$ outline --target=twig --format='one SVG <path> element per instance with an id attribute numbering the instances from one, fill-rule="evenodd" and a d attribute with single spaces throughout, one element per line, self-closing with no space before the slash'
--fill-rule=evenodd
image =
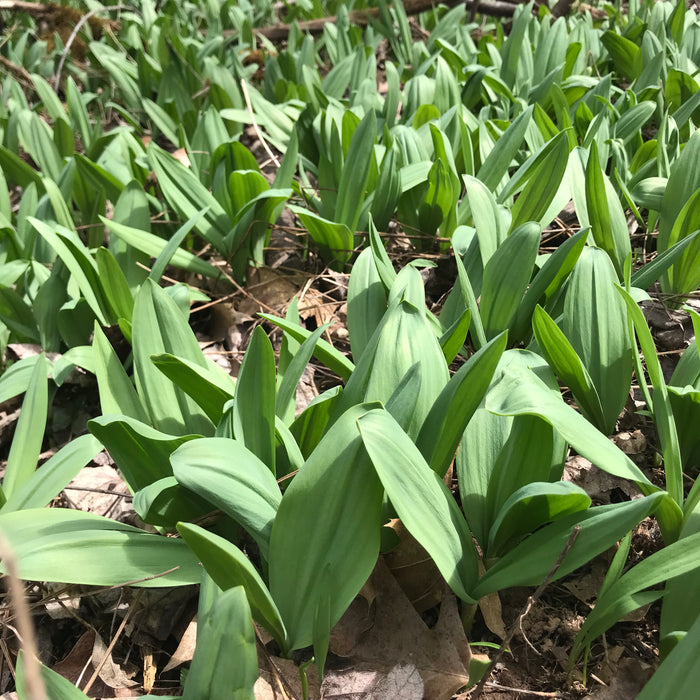
<path id="1" fill-rule="evenodd" d="M 87 695 L 92 686 L 97 679 L 101 670 L 110 656 L 118 640 L 125 628 L 127 623 L 138 603 L 139 590 L 135 595 L 129 608 L 114 636 L 106 650 L 101 660 L 95 669 L 92 675 L 83 689 L 83 692 Z"/>
<path id="2" fill-rule="evenodd" d="M 34 90 L 34 83 L 32 78 L 28 71 L 22 66 L 12 62 L 4 56 L 0 55 L 0 63 L 7 71 L 16 75 L 18 79 L 24 83 L 25 89 Z"/>
<path id="3" fill-rule="evenodd" d="M 16 558 L 11 546 L 4 533 L 0 532 L 0 556 L 4 562 L 7 572 L 7 585 L 12 604 L 15 610 L 19 635 L 25 653 L 24 666 L 24 679 L 27 691 L 27 695 L 30 700 L 49 700 L 41 674 L 37 653 L 36 641 L 24 590 L 18 575 Z"/>
<path id="4" fill-rule="evenodd" d="M 124 5 L 117 5 L 113 6 L 103 7 L 93 9 L 82 16 L 73 29 L 67 40 L 60 58 L 53 80 L 54 91 L 58 91 L 61 73 L 66 59 L 72 45 L 82 27 L 88 22 L 90 18 L 99 13 L 105 11 L 110 11 L 133 10 L 134 8 Z"/>
<path id="5" fill-rule="evenodd" d="M 484 0 L 464 3 L 465 0 L 442 0 L 441 4 L 450 7 L 465 4 L 468 9 L 481 14 L 498 17 L 513 17 L 516 5 L 521 3 L 517 0 L 515 4 L 502 0 Z M 280 23 L 269 27 L 253 29 L 254 33 L 271 40 L 287 39 L 292 25 Z M 379 19 L 379 13 L 377 8 L 370 8 L 366 10 L 354 10 L 348 13 L 348 19 L 351 24 L 363 27 L 368 26 L 372 19 Z M 313 34 L 321 34 L 326 24 L 337 22 L 337 16 L 327 17 L 298 22 L 299 30 Z M 406 15 L 410 16 L 433 9 L 435 4 L 434 0 L 404 0 L 403 4 Z M 237 30 L 223 30 L 223 36 L 230 36 Z"/>
<path id="6" fill-rule="evenodd" d="M 250 99 L 248 89 L 245 80 L 241 79 L 240 83 L 248 111 L 249 111 L 253 128 L 264 149 L 270 158 L 275 164 L 278 169 L 280 168 L 280 162 L 269 147 L 262 134 L 258 126 Z"/>
<path id="7" fill-rule="evenodd" d="M 493 688 L 498 691 L 507 691 L 530 696 L 546 698 L 560 698 L 561 696 L 559 692 L 554 692 L 536 691 L 505 686 L 492 682 L 490 682 L 485 685 L 490 688 Z"/>
<path id="8" fill-rule="evenodd" d="M 581 530 L 581 525 L 576 525 L 572 531 L 564 547 L 550 571 L 535 591 L 528 599 L 525 607 L 515 622 L 511 627 L 507 635 L 482 677 L 471 696 L 469 700 L 476 700 L 481 694 L 488 680 L 496 665 L 500 660 L 508 647 L 509 647 L 516 630 L 520 628 L 524 619 L 541 596 L 557 572 L 566 556 L 574 544 Z"/>

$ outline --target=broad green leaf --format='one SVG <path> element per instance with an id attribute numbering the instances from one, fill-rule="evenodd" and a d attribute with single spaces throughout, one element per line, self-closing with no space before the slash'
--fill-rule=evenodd
<path id="1" fill-rule="evenodd" d="M 612 58 L 614 66 L 617 72 L 627 79 L 632 80 L 638 77 L 642 69 L 642 55 L 640 47 L 632 41 L 611 31 L 607 31 L 602 34 L 600 39 Z"/>
<path id="2" fill-rule="evenodd" d="M 186 523 L 178 523 L 178 532 L 201 560 L 206 572 L 223 591 L 238 586 L 243 586 L 254 618 L 269 631 L 273 634 L 278 643 L 284 648 L 286 637 L 286 631 L 277 607 L 260 575 L 250 561 L 239 548 L 227 540 L 194 524 Z"/>
<path id="3" fill-rule="evenodd" d="M 203 209 L 207 209 L 207 214 L 197 222 L 196 229 L 201 236 L 223 254 L 229 254 L 225 247 L 225 237 L 230 227 L 230 222 L 224 209 L 208 190 L 202 185 L 193 172 L 151 141 L 148 148 L 148 154 L 164 197 L 177 213 L 186 221 L 190 219 Z"/>
<path id="4" fill-rule="evenodd" d="M 100 323 L 104 326 L 110 325 L 111 315 L 111 309 L 107 301 L 100 281 L 96 263 L 92 259 L 82 244 L 78 245 L 74 239 L 75 234 L 57 225 L 58 231 L 35 218 L 29 217 L 31 224 L 51 246 L 69 270 L 76 281 L 82 294 Z"/>
<path id="5" fill-rule="evenodd" d="M 48 365 L 47 374 L 51 369 L 51 363 L 45 355 L 34 355 L 20 360 L 9 366 L 0 377 L 0 404 L 23 393 L 27 390 L 34 370 L 35 364 L 39 362 L 44 362 Z"/>
<path id="6" fill-rule="evenodd" d="M 144 522 L 164 529 L 168 531 L 173 530 L 180 520 L 199 520 L 212 513 L 212 504 L 180 485 L 174 476 L 167 476 L 160 479 L 139 490 L 134 494 L 133 505 L 135 511 Z"/>
<path id="7" fill-rule="evenodd" d="M 151 360 L 155 366 L 176 385 L 186 393 L 201 407 L 212 422 L 216 424 L 221 418 L 226 402 L 234 397 L 236 384 L 232 377 L 220 366 L 213 362 L 208 362 L 206 368 L 194 362 L 166 353 L 151 356 Z"/>
<path id="8" fill-rule="evenodd" d="M 254 700 L 255 694 L 253 688 L 258 677 L 258 663 L 255 632 L 251 616 L 251 609 L 242 586 L 236 586 L 218 595 L 207 615 L 198 621 L 197 642 L 191 665 L 184 684 L 183 697 L 187 700 L 208 700 L 212 698 L 223 700 Z"/>
<path id="9" fill-rule="evenodd" d="M 104 295 L 111 309 L 114 318 L 123 318 L 131 322 L 133 313 L 134 299 L 125 276 L 113 254 L 103 246 L 97 249 L 96 258 L 97 268 Z"/>
<path id="10" fill-rule="evenodd" d="M 354 132 L 344 164 L 338 187 L 338 196 L 335 210 L 334 221 L 346 225 L 350 231 L 354 231 L 357 225 L 365 195 L 364 191 L 368 180 L 377 132 L 376 114 L 372 109 L 364 117 Z"/>
<path id="11" fill-rule="evenodd" d="M 588 459 L 601 469 L 616 476 L 635 481 L 641 485 L 651 486 L 650 482 L 637 466 L 620 450 L 592 425 L 559 397 L 555 396 L 543 382 L 533 374 L 519 370 L 506 375 L 486 396 L 486 410 L 502 415 L 537 415 L 552 425 L 580 454 Z"/>
<path id="12" fill-rule="evenodd" d="M 31 480 L 36 469 L 43 442 L 48 410 L 48 395 L 47 364 L 41 359 L 35 363 L 26 392 L 10 449 L 2 485 L 5 496 L 8 500 L 23 490 L 24 486 Z"/>
<path id="13" fill-rule="evenodd" d="M 533 328 L 536 341 L 543 356 L 563 383 L 570 388 L 576 400 L 578 406 L 589 421 L 600 428 L 605 428 L 605 420 L 597 391 L 584 365 L 565 335 L 547 313 L 538 305 L 533 316 Z"/>
<path id="14" fill-rule="evenodd" d="M 198 437 L 197 435 L 179 436 L 165 434 L 133 418 L 122 415 L 106 415 L 88 421 L 88 429 L 103 444 L 114 460 L 131 490 L 137 491 L 167 476 L 172 476 L 173 472 L 169 459 L 171 454 L 182 444 Z"/>
<path id="15" fill-rule="evenodd" d="M 591 560 L 613 545 L 640 522 L 654 512 L 666 495 L 661 492 L 632 501 L 591 508 L 581 513 L 574 513 L 542 528 L 511 550 L 489 569 L 472 591 L 472 595 L 478 599 L 492 592 L 515 586 L 537 586 L 552 569 L 564 549 L 575 526 L 580 525 L 581 529 L 576 540 L 553 576 L 556 581 Z"/>
<path id="16" fill-rule="evenodd" d="M 151 257 L 158 258 L 168 246 L 168 241 L 148 232 L 131 227 L 118 222 L 100 217 L 101 221 L 107 226 L 113 234 L 124 241 L 129 245 L 147 254 Z M 220 277 L 221 273 L 218 269 L 189 252 L 178 247 L 169 259 L 169 263 L 194 273 L 214 278 Z"/>
<path id="17" fill-rule="evenodd" d="M 356 427 L 356 419 L 375 406 L 366 404 L 353 407 L 342 416 L 323 438 L 285 492 L 274 522 L 270 544 L 269 572 L 270 590 L 284 621 L 289 637 L 288 648 L 292 650 L 310 645 L 319 634 L 316 612 L 320 599 L 329 600 L 328 625 L 333 626 L 343 614 L 368 578 L 375 564 L 379 552 L 381 521 L 382 489 Z M 325 577 L 326 566 L 334 573 L 330 578 Z"/>
<path id="18" fill-rule="evenodd" d="M 144 423 L 148 423 L 148 416 L 132 382 L 126 373 L 120 360 L 99 325 L 95 323 L 93 338 L 93 347 L 95 366 L 95 373 L 98 384 L 101 410 L 103 414 L 121 413 Z"/>
<path id="19" fill-rule="evenodd" d="M 700 617 L 698 617 L 683 638 L 663 662 L 639 694 L 636 700 L 673 700 L 684 697 L 691 697 L 700 683 L 700 669 L 696 661 L 700 652 Z M 678 671 L 683 668 L 683 672 Z"/>
<path id="20" fill-rule="evenodd" d="M 538 303 L 543 303 L 559 291 L 573 268 L 585 246 L 588 233 L 587 229 L 583 229 L 557 247 L 537 273 L 528 288 L 518 309 L 510 330 L 511 343 L 529 334 L 533 313 Z"/>
<path id="21" fill-rule="evenodd" d="M 595 423 L 599 429 L 609 435 L 614 431 L 615 423 L 628 397 L 634 363 L 632 348 L 626 326 L 626 314 L 615 288 L 617 274 L 608 256 L 598 248 L 587 246 L 583 251 L 569 279 L 565 301 L 562 325 L 562 330 L 581 360 L 597 392 L 604 419 L 603 424 Z M 587 410 L 595 411 L 595 401 L 591 394 Z M 596 413 L 588 413 L 589 419 L 594 417 Z M 584 304 L 580 303 L 583 299 L 588 301 Z"/>
<path id="22" fill-rule="evenodd" d="M 515 231 L 519 227 L 531 221 L 546 225 L 550 222 L 545 219 L 550 206 L 557 195 L 564 179 L 568 163 L 569 151 L 567 133 L 561 133 L 552 140 L 552 150 L 542 162 L 534 171 L 517 199 L 511 211 L 512 215 L 511 231 Z"/>
<path id="23" fill-rule="evenodd" d="M 0 527 L 9 541 L 17 560 L 19 577 L 28 580 L 99 586 L 118 586 L 127 584 L 148 587 L 165 587 L 197 584 L 201 577 L 201 568 L 198 561 L 183 541 L 147 533 L 142 530 L 95 514 L 74 510 L 51 508 L 23 510 L 0 515 Z"/>
<path id="24" fill-rule="evenodd" d="M 179 447 L 170 457 L 174 475 L 180 484 L 207 500 L 239 523 L 254 537 L 264 558 L 268 560 L 270 534 L 281 497 L 277 482 L 267 466 L 239 441 L 225 438 L 205 438 Z"/>
<path id="25" fill-rule="evenodd" d="M 586 646 L 626 615 L 646 603 L 637 596 L 645 589 L 662 583 L 696 569 L 700 566 L 700 532 L 682 538 L 647 557 L 633 567 L 599 597 L 595 607 L 588 616 L 577 636 L 570 656 L 574 661 Z M 660 591 L 654 591 L 657 598 L 664 594 Z"/>
<path id="26" fill-rule="evenodd" d="M 416 540 L 424 547 L 456 595 L 468 603 L 476 602 L 470 593 L 478 577 L 478 558 L 469 529 L 453 497 L 438 474 L 429 467 L 419 450 L 391 416 L 383 409 L 375 409 L 358 418 L 357 423 L 365 446 L 389 499 L 403 523 Z"/>
<path id="27" fill-rule="evenodd" d="M 632 274 L 631 281 L 632 286 L 646 290 L 658 280 L 668 268 L 676 262 L 690 244 L 698 238 L 700 231 L 695 231 L 681 239 L 666 250 L 657 255 L 654 259 Z"/>
<path id="28" fill-rule="evenodd" d="M 530 483 L 514 492 L 506 501 L 497 515 L 489 534 L 488 552 L 490 557 L 499 556 L 516 540 L 536 531 L 539 527 L 568 515 L 585 510 L 591 505 L 591 499 L 581 488 L 569 482 L 560 481 L 555 483 L 539 482 Z"/>
<path id="29" fill-rule="evenodd" d="M 534 223 L 527 223 L 512 232 L 491 258 L 485 268 L 481 296 L 481 317 L 487 339 L 491 339 L 510 326 L 524 295 L 531 277 L 540 241 L 540 227 Z"/>
<path id="30" fill-rule="evenodd" d="M 611 184 L 601 168 L 596 142 L 593 140 L 586 170 L 585 185 L 586 200 L 592 235 L 597 246 L 603 249 L 609 256 L 615 267 L 619 279 L 622 279 L 624 262 L 631 249 L 628 229 L 623 209 L 617 196 Z"/>
<path id="31" fill-rule="evenodd" d="M 213 425 L 204 412 L 186 393 L 171 383 L 151 362 L 151 355 L 167 353 L 189 360 L 206 369 L 207 364 L 197 341 L 174 300 L 151 280 L 146 280 L 137 294 L 133 317 L 133 337 L 134 371 L 137 390 L 150 415 L 151 421 L 156 428 L 167 432 L 213 434 Z"/>
<path id="32" fill-rule="evenodd" d="M 444 476 L 453 458 L 466 427 L 474 412 L 484 397 L 507 342 L 507 333 L 502 333 L 478 351 L 453 375 L 436 400 L 425 419 L 415 443 L 426 461 L 438 475 Z"/>
<path id="33" fill-rule="evenodd" d="M 276 381 L 275 360 L 272 346 L 262 326 L 256 326 L 239 370 L 235 393 L 233 418 L 234 436 L 265 464 L 275 475 L 275 421 Z"/>
<path id="34" fill-rule="evenodd" d="M 352 231 L 345 223 L 330 221 L 304 208 L 289 204 L 289 209 L 298 216 L 302 224 L 307 230 L 312 239 L 319 245 L 324 256 L 330 261 L 336 261 L 341 266 L 349 260 L 354 246 L 354 237 Z"/>
<path id="35" fill-rule="evenodd" d="M 315 347 L 313 355 L 323 364 L 338 375 L 341 379 L 346 380 L 349 378 L 354 370 L 354 364 L 344 355 L 325 340 L 320 339 Z M 299 325 L 278 317 L 267 314 L 259 314 L 261 317 L 280 328 L 300 343 L 311 336 L 312 332 Z"/>
<path id="36" fill-rule="evenodd" d="M 69 442 L 34 472 L 27 481 L 12 493 L 2 507 L 2 514 L 14 511 L 32 508 L 41 508 L 49 504 L 70 482 L 83 467 L 87 464 L 102 450 L 102 446 L 97 439 L 90 435 L 82 435 Z"/>
<path id="37" fill-rule="evenodd" d="M 375 263 L 372 250 L 367 247 L 358 257 L 353 266 L 348 285 L 347 300 L 347 324 L 353 358 L 358 361 L 385 313 L 387 300 L 385 291 Z"/>
<path id="38" fill-rule="evenodd" d="M 149 276 L 154 282 L 159 283 L 167 267 L 174 258 L 181 244 L 190 232 L 197 224 L 203 216 L 207 213 L 208 209 L 205 208 L 195 214 L 174 233 L 158 255 L 151 269 Z M 198 257 L 194 259 L 200 260 Z"/>

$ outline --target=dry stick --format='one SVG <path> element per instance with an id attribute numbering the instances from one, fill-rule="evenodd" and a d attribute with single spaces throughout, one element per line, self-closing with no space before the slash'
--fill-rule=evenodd
<path id="1" fill-rule="evenodd" d="M 270 149 L 261 132 L 256 121 L 249 94 L 245 80 L 241 79 L 240 83 L 248 111 L 249 111 L 253 128 L 264 149 L 272 161 L 273 161 L 279 170 L 280 167 L 280 162 L 272 152 Z"/>
<path id="2" fill-rule="evenodd" d="M 441 4 L 451 7 L 462 4 L 471 10 L 475 5 L 479 14 L 500 17 L 509 17 L 513 16 L 516 4 L 502 0 L 484 0 L 473 2 L 464 2 L 464 0 L 443 0 Z M 284 39 L 288 37 L 291 28 L 290 24 L 278 24 L 270 27 L 254 29 L 255 33 L 268 39 L 273 40 Z M 303 32 L 318 34 L 322 32 L 325 25 L 337 22 L 337 16 L 328 17 L 298 22 L 299 29 Z M 348 13 L 349 22 L 359 26 L 368 26 L 371 20 L 379 17 L 378 8 L 371 8 L 367 10 L 355 10 Z M 405 0 L 403 4 L 406 14 L 410 16 L 433 9 L 435 0 Z M 236 30 L 223 30 L 223 36 L 230 36 L 238 32 Z"/>
<path id="3" fill-rule="evenodd" d="M 57 69 L 53 79 L 53 86 L 55 91 L 58 91 L 61 73 L 66 59 L 71 47 L 77 36 L 80 30 L 89 20 L 93 16 L 103 11 L 114 11 L 129 10 L 134 8 L 124 5 L 117 5 L 113 6 L 96 8 L 84 14 L 75 26 L 66 42 L 64 49 L 61 55 Z"/>
<path id="4" fill-rule="evenodd" d="M 34 631 L 23 587 L 18 575 L 16 559 L 10 543 L 2 532 L 0 532 L 0 557 L 4 561 L 7 572 L 8 581 L 7 585 L 12 605 L 15 609 L 15 613 L 20 640 L 25 651 L 24 668 L 24 677 L 28 698 L 32 700 L 48 700 L 44 683 L 41 674 Z"/>
<path id="5" fill-rule="evenodd" d="M 138 590 L 133 599 L 131 605 L 104 654 L 100 662 L 96 667 L 91 677 L 83 689 L 86 696 L 97 679 L 101 670 L 108 659 L 109 659 L 114 648 L 134 610 L 137 605 L 140 592 Z"/>
<path id="6" fill-rule="evenodd" d="M 511 627 L 506 637 L 485 672 L 470 698 L 470 700 L 476 700 L 481 694 L 488 680 L 496 665 L 501 659 L 510 643 L 517 629 L 522 626 L 522 622 L 536 602 L 539 600 L 545 589 L 549 584 L 560 567 L 564 559 L 577 539 L 581 529 L 581 525 L 576 525 L 572 531 L 564 547 L 550 571 L 532 595 L 528 599 L 525 607 L 515 622 Z"/>

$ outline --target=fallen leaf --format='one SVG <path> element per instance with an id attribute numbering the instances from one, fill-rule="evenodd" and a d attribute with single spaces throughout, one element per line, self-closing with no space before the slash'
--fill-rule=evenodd
<path id="1" fill-rule="evenodd" d="M 356 670 L 382 671 L 386 676 L 399 664 L 415 667 L 425 686 L 425 697 L 435 700 L 447 700 L 468 682 L 469 648 L 457 609 L 455 596 L 449 592 L 444 594 L 438 623 L 434 629 L 428 628 L 388 569 L 384 560 L 380 558 L 370 579 L 373 588 L 376 593 L 374 624 L 364 635 L 359 635 L 359 641 L 349 654 Z M 356 624 L 356 620 L 343 617 L 337 625 Z"/>
<path id="2" fill-rule="evenodd" d="M 389 569 L 399 585 L 419 613 L 434 607 L 440 603 L 445 585 L 444 580 L 433 560 L 427 552 L 410 533 L 399 519 L 393 519 L 386 525 L 395 531 L 400 543 L 385 555 L 384 559 Z"/>
<path id="3" fill-rule="evenodd" d="M 197 628 L 197 620 L 195 615 L 187 627 L 181 638 L 177 648 L 162 671 L 166 672 L 182 664 L 192 660 L 196 644 Z"/>

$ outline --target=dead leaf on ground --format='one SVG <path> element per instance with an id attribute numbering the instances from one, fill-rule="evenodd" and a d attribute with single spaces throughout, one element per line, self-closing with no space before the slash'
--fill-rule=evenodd
<path id="1" fill-rule="evenodd" d="M 349 651 L 355 670 L 382 671 L 386 676 L 399 664 L 415 666 L 425 686 L 425 696 L 434 700 L 447 700 L 458 690 L 467 684 L 470 650 L 458 612 L 456 600 L 450 592 L 444 595 L 438 623 L 434 629 L 428 628 L 388 569 L 386 564 L 381 557 L 370 579 L 372 586 L 376 593 L 374 624 L 368 632 L 360 637 L 356 646 Z M 356 620 L 343 617 L 337 626 L 357 624 Z M 332 676 L 329 673 L 323 687 Z"/>
<path id="2" fill-rule="evenodd" d="M 637 697 L 650 677 L 653 671 L 648 665 L 636 659 L 624 658 L 616 665 L 614 674 L 610 678 L 610 685 L 594 690 L 588 697 L 592 700 L 632 700 Z"/>
<path id="3" fill-rule="evenodd" d="M 196 644 L 197 628 L 197 620 L 195 615 L 190 622 L 181 638 L 177 648 L 164 668 L 162 672 L 166 672 L 182 664 L 192 660 Z"/>
<path id="4" fill-rule="evenodd" d="M 399 519 L 393 519 L 386 525 L 395 532 L 399 539 L 399 544 L 383 557 L 392 574 L 413 605 L 417 612 L 421 613 L 439 604 L 442 598 L 445 582 L 436 565 L 428 553 L 408 531 Z"/>
<path id="5" fill-rule="evenodd" d="M 81 636 L 67 656 L 61 661 L 54 665 L 53 670 L 74 684 L 80 679 L 81 687 L 85 685 L 98 666 L 102 664 L 97 679 L 90 689 L 91 696 L 109 698 L 131 696 L 122 694 L 118 695 L 115 691 L 122 689 L 130 689 L 137 685 L 125 671 L 115 664 L 111 656 L 106 654 L 107 648 L 103 641 L 94 629 L 90 628 Z"/>
<path id="6" fill-rule="evenodd" d="M 87 512 L 95 513 L 118 520 L 124 515 L 133 511 L 131 503 L 131 495 L 125 482 L 117 470 L 110 466 L 99 466 L 81 470 L 65 489 L 67 495 L 71 503 L 75 508 Z"/>

